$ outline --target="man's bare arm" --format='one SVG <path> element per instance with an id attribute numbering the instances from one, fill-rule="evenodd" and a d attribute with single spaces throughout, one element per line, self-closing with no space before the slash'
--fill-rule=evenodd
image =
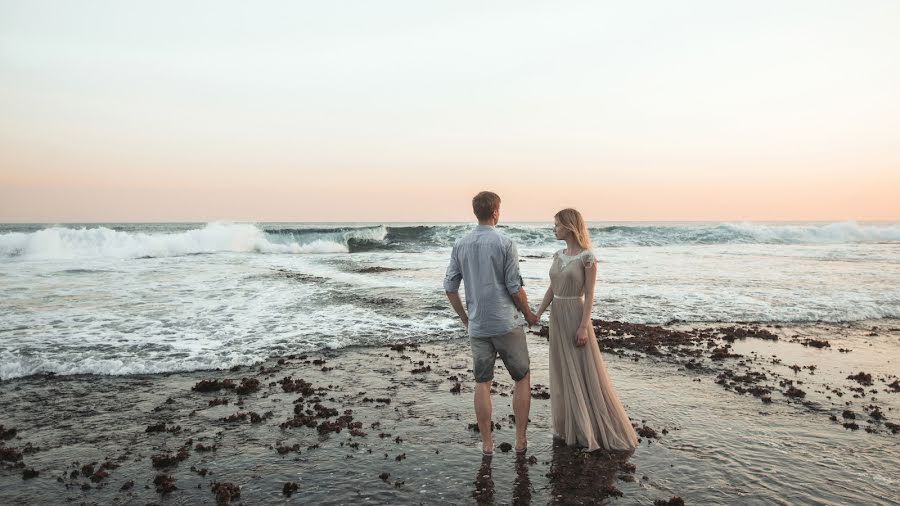
<path id="1" fill-rule="evenodd" d="M 450 301 L 451 305 L 458 315 L 465 327 L 468 327 L 468 317 L 458 292 L 446 292 L 447 297 Z"/>

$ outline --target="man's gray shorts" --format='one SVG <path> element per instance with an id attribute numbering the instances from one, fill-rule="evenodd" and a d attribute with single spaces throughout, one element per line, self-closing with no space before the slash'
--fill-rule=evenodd
<path id="1" fill-rule="evenodd" d="M 496 356 L 499 355 L 514 381 L 519 381 L 529 372 L 530 364 L 525 333 L 522 327 L 516 326 L 509 332 L 503 335 L 486 337 L 474 337 L 470 338 L 473 356 L 473 370 L 476 382 L 480 383 L 492 380 Z"/>

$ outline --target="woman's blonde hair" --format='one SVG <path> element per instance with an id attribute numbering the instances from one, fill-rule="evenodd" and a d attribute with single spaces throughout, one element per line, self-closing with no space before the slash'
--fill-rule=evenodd
<path id="1" fill-rule="evenodd" d="M 572 232 L 578 244 L 585 249 L 591 249 L 591 244 L 589 234 L 584 220 L 581 214 L 578 210 L 571 208 L 566 208 L 556 213 L 554 217 L 557 222 L 566 229 Z"/>

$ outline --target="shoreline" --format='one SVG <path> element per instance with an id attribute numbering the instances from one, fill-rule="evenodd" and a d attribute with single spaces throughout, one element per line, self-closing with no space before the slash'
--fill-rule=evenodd
<path id="1" fill-rule="evenodd" d="M 669 328 L 716 327 L 727 326 L 772 328 L 837 327 L 853 328 L 858 327 L 887 326 L 891 328 L 900 328 L 900 318 L 888 318 L 846 321 L 832 321 L 822 320 L 803 322 L 781 321 L 762 321 L 758 320 L 738 321 L 713 320 L 705 321 L 687 321 L 679 319 L 671 319 L 663 323 L 632 323 L 594 318 L 596 330 L 598 321 L 607 324 L 612 323 L 618 325 Z M 0 379 L 0 386 L 20 380 L 28 380 L 58 378 L 75 378 L 88 380 L 92 378 L 125 377 L 150 377 L 176 374 L 209 373 L 228 371 L 233 368 L 210 368 L 206 369 L 190 369 L 155 372 L 145 372 L 121 374 L 80 373 L 59 373 L 51 371 L 36 372 L 26 375 Z M 355 344 L 337 348 L 323 348 L 302 351 L 303 354 L 310 354 L 347 351 L 349 352 L 373 348 L 389 347 L 396 344 L 434 345 L 447 342 L 462 341 L 467 342 L 468 336 L 448 339 L 427 339 L 420 341 L 377 344 Z M 285 357 L 282 355 L 271 355 L 267 358 L 252 363 L 235 366 L 242 368 L 253 368 Z M 530 334 L 541 335 L 541 330 L 537 327 L 525 331 Z M 598 330 L 597 334 L 602 346 L 602 339 L 609 336 Z"/>
<path id="2" fill-rule="evenodd" d="M 468 427 L 474 420 L 469 350 L 466 339 L 391 346 L 357 346 L 291 355 L 233 369 L 122 376 L 76 375 L 39 375 L 0 381 L 0 401 L 15 409 L 0 415 L 4 431 L 16 430 L 0 447 L 6 457 L 0 471 L 0 499 L 25 504 L 71 501 L 114 503 L 214 504 L 231 496 L 233 503 L 483 503 L 650 503 L 679 496 L 688 504 L 727 504 L 735 502 L 796 503 L 824 501 L 890 504 L 897 484 L 889 471 L 900 464 L 893 424 L 900 422 L 900 393 L 893 391 L 900 338 L 895 319 L 849 324 L 792 325 L 684 324 L 660 327 L 602 321 L 598 335 L 613 382 L 642 438 L 638 449 L 629 455 L 589 454 L 554 444 L 550 435 L 545 338 L 529 333 L 533 380 L 529 451 L 524 460 L 500 451 L 485 468 L 480 457 L 478 435 Z M 510 418 L 512 382 L 498 361 L 493 397 L 496 443 L 514 442 Z M 810 457 L 783 451 L 783 445 L 799 444 Z M 829 347 L 804 345 L 802 340 L 829 341 Z M 836 451 L 814 445 L 825 436 Z M 885 359 L 890 358 L 882 369 L 865 366 Z M 843 371 L 843 363 L 865 370 Z M 814 473 L 823 463 L 830 471 Z M 840 455 L 854 448 L 854 458 Z"/>

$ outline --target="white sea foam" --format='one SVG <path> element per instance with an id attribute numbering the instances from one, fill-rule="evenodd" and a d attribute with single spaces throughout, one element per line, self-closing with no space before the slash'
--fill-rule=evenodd
<path id="1" fill-rule="evenodd" d="M 138 374 L 228 367 L 253 363 L 268 357 L 327 348 L 463 337 L 463 332 L 440 287 L 450 253 L 447 246 L 403 249 L 424 240 L 443 244 L 472 227 L 456 226 L 377 227 L 356 225 L 343 227 L 213 223 L 192 229 L 181 226 L 124 226 L 124 231 L 105 227 L 28 229 L 0 234 L 0 273 L 4 295 L 0 300 L 0 380 L 48 371 L 63 374 Z M 608 227 L 593 237 L 620 238 L 622 247 L 601 248 L 595 316 L 639 323 L 660 323 L 675 319 L 702 321 L 840 322 L 900 317 L 900 244 L 893 240 L 895 227 L 847 224 L 779 226 L 748 224 L 659 227 Z M 526 235 L 538 246 L 523 245 L 521 271 L 530 298 L 539 300 L 546 288 L 551 257 L 542 253 L 561 247 L 558 242 L 540 242 L 540 227 L 531 227 Z M 109 262 L 111 258 L 129 259 L 160 256 L 161 260 Z M 361 272 L 367 267 L 386 267 L 385 272 Z M 293 254 L 360 251 L 341 255 Z"/>
<path id="2" fill-rule="evenodd" d="M 721 225 L 727 230 L 731 231 L 737 236 L 743 236 L 755 238 L 759 243 L 814 244 L 893 241 L 900 241 L 900 225 L 861 225 L 855 222 L 848 221 L 819 225 L 765 225 L 746 223 Z"/>
<path id="3" fill-rule="evenodd" d="M 91 228 L 75 228 L 53 227 L 29 233 L 14 232 L 0 235 L 0 255 L 40 259 L 71 259 L 101 257 L 126 258 L 157 257 L 169 257 L 196 254 L 227 252 L 288 253 L 298 254 L 309 253 L 340 253 L 349 251 L 345 244 L 323 240 L 315 240 L 307 244 L 292 241 L 284 242 L 274 242 L 255 225 L 216 222 L 202 228 L 175 233 L 138 233 L 118 231 L 103 227 Z"/>

